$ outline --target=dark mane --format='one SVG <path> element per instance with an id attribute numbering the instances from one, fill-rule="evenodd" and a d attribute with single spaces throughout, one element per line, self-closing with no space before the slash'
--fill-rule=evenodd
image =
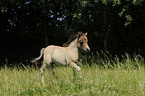
<path id="1" fill-rule="evenodd" d="M 83 36 L 85 34 L 82 32 L 78 32 L 75 34 L 71 35 L 67 42 L 65 44 L 64 42 L 62 46 L 66 47 L 75 39 L 79 36 Z"/>

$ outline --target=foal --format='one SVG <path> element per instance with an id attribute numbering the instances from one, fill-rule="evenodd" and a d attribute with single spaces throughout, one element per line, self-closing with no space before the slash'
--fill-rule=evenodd
<path id="1" fill-rule="evenodd" d="M 67 46 L 69 47 L 63 47 L 51 45 L 41 49 L 40 55 L 39 57 L 32 60 L 31 62 L 35 62 L 41 58 L 42 56 L 43 55 L 44 55 L 43 62 L 43 66 L 42 64 L 40 71 L 41 69 L 41 79 L 44 86 L 44 78 L 43 73 L 44 73 L 43 69 L 47 66 L 45 65 L 50 65 L 51 63 L 55 63 L 57 65 L 69 66 L 73 68 L 74 69 L 76 69 L 72 71 L 76 71 L 75 70 L 78 72 L 82 71 L 81 70 L 80 68 L 76 63 L 75 65 L 75 60 L 76 62 L 79 58 L 79 51 L 83 51 L 87 52 L 91 50 L 90 49 L 87 43 L 88 43 L 88 40 L 86 36 L 87 36 L 87 33 L 85 33 L 85 34 L 81 36 L 80 34 L 74 41 L 73 41 Z"/>

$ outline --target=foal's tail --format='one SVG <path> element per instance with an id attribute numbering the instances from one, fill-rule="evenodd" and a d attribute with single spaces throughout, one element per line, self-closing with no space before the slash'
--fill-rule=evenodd
<path id="1" fill-rule="evenodd" d="M 44 53 L 44 49 L 46 48 L 42 48 L 40 52 L 40 56 L 36 58 L 31 61 L 33 63 L 40 59 Z"/>

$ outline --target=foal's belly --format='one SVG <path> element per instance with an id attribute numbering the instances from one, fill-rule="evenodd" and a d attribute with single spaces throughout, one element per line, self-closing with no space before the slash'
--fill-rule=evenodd
<path id="1" fill-rule="evenodd" d="M 61 65 L 65 66 L 70 65 L 68 64 L 72 61 L 70 60 L 66 57 L 62 56 L 58 56 L 56 57 L 52 57 L 52 62 L 53 62 L 57 65 Z"/>

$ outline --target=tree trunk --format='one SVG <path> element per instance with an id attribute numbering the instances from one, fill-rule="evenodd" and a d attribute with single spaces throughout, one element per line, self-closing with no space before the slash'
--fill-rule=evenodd
<path id="1" fill-rule="evenodd" d="M 46 34 L 45 37 L 45 46 L 48 46 L 48 38 Z"/>

